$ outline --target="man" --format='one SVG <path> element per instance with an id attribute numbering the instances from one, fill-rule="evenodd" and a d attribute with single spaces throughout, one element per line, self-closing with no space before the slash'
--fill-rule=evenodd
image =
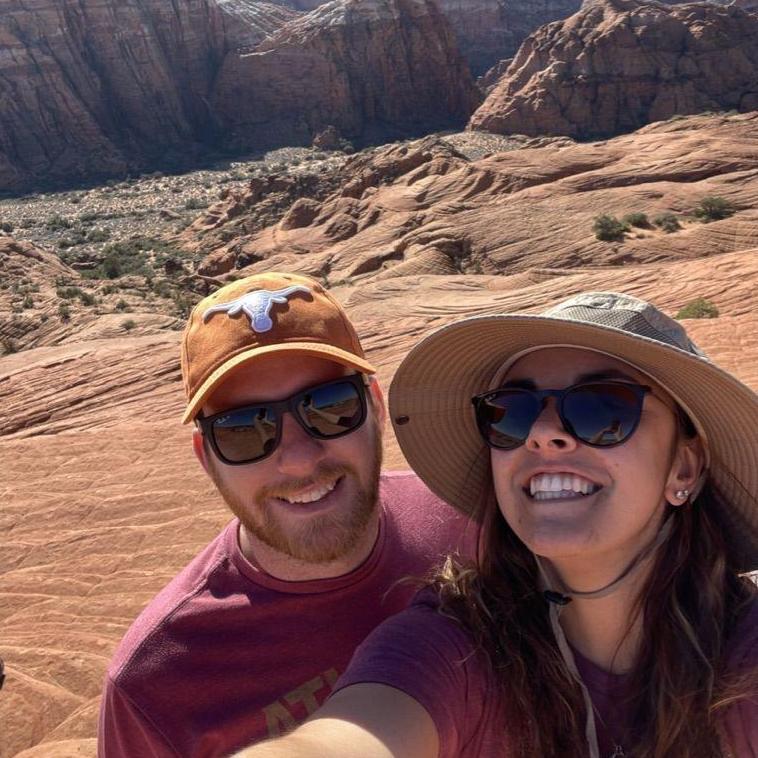
<path id="1" fill-rule="evenodd" d="M 354 649 L 377 624 L 406 605 L 415 588 L 399 578 L 424 575 L 445 553 L 460 548 L 470 552 L 473 537 L 465 522 L 409 474 L 381 475 L 381 437 L 386 413 L 383 397 L 354 330 L 342 308 L 320 284 L 303 276 L 269 273 L 231 283 L 202 301 L 192 312 L 182 340 L 182 371 L 188 403 L 183 422 L 194 421 L 193 444 L 197 457 L 236 517 L 146 608 L 122 640 L 107 672 L 99 725 L 99 756 L 218 756 L 293 728 L 324 702 Z"/>

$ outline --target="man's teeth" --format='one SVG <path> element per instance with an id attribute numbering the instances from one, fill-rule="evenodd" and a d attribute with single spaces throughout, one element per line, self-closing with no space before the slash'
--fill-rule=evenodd
<path id="1" fill-rule="evenodd" d="M 295 495 L 280 498 L 288 502 L 301 504 L 314 502 L 321 499 L 334 489 L 338 481 L 336 480 L 328 484 L 303 492 L 301 492 Z"/>
<path id="2" fill-rule="evenodd" d="M 571 497 L 592 494 L 600 488 L 590 481 L 576 474 L 560 473 L 544 473 L 533 476 L 529 483 L 530 494 L 536 500 L 545 500 Z"/>

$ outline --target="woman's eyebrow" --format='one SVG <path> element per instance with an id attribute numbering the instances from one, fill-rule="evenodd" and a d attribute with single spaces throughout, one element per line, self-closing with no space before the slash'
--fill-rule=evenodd
<path id="1" fill-rule="evenodd" d="M 502 385 L 502 388 L 512 388 L 530 390 L 536 390 L 537 386 L 533 380 L 527 379 L 517 379 L 515 380 L 510 380 L 506 382 Z"/>
<path id="2" fill-rule="evenodd" d="M 619 379 L 635 383 L 639 382 L 639 379 L 619 370 L 613 369 L 598 371 L 584 374 L 576 378 L 575 383 L 581 383 L 585 382 L 612 379 Z"/>
<path id="3" fill-rule="evenodd" d="M 592 381 L 599 381 L 611 379 L 618 379 L 635 383 L 640 380 L 622 371 L 614 369 L 607 369 L 583 374 L 575 378 L 571 383 L 576 384 Z M 502 388 L 510 388 L 530 390 L 537 390 L 537 383 L 533 380 L 524 378 L 509 380 L 502 385 Z"/>

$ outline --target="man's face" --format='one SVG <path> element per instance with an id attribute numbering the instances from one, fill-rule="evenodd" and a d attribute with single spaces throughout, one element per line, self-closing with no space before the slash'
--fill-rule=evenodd
<path id="1" fill-rule="evenodd" d="M 309 563 L 334 561 L 350 553 L 365 534 L 378 505 L 378 487 L 381 464 L 381 435 L 384 418 L 384 406 L 379 391 L 367 391 L 368 411 L 366 421 L 352 433 L 332 440 L 317 439 L 309 435 L 288 412 L 283 414 L 280 444 L 270 456 L 257 462 L 234 466 L 220 462 L 206 441 L 200 454 L 212 479 L 231 509 L 251 535 L 278 552 Z M 280 400 L 309 387 L 336 379 L 353 371 L 331 361 L 313 357 L 274 355 L 259 358 L 239 369 L 217 388 L 203 407 L 206 416 L 255 403 Z"/>

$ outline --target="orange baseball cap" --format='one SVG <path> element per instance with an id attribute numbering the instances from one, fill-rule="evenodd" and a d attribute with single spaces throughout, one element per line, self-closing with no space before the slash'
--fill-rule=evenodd
<path id="1" fill-rule="evenodd" d="M 358 337 L 342 306 L 317 281 L 305 276 L 274 272 L 268 272 L 236 281 L 221 288 L 197 304 L 191 313 L 182 338 L 181 364 L 184 387 L 188 402 L 182 423 L 192 422 L 208 397 L 230 373 L 242 365 L 263 355 L 285 353 L 325 358 L 364 373 L 373 374 L 376 370 L 366 359 Z"/>

